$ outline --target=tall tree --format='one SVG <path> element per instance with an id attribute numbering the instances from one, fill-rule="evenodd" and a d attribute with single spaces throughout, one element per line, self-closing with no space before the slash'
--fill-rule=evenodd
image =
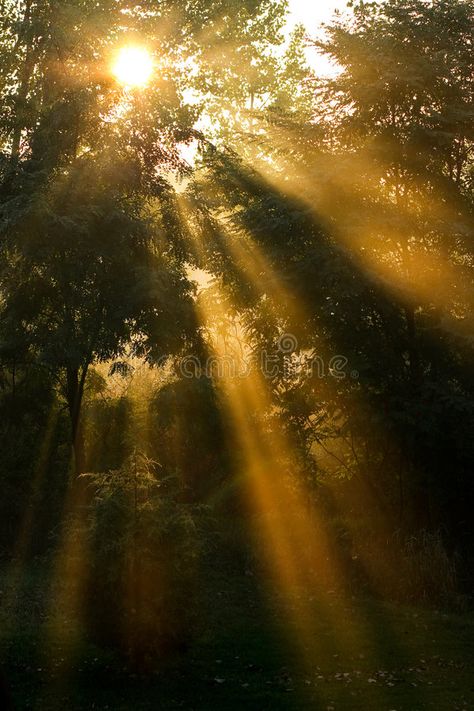
<path id="1" fill-rule="evenodd" d="M 153 358 L 176 350 L 194 334 L 192 287 L 185 274 L 189 252 L 173 193 L 173 180 L 188 170 L 180 155 L 180 144 L 192 141 L 201 106 L 186 100 L 185 90 L 199 89 L 208 96 L 219 91 L 222 101 L 239 86 L 248 85 L 261 49 L 273 43 L 282 23 L 286 4 L 278 1 L 236 3 L 230 0 L 127 3 L 113 0 L 78 0 L 38 2 L 5 0 L 0 31 L 2 116 L 0 121 L 1 175 L 0 188 L 1 240 L 1 336 L 16 358 L 32 358 L 59 378 L 70 415 L 77 471 L 84 467 L 80 417 L 82 398 L 87 373 L 92 363 L 118 357 L 128 348 Z M 125 92 L 114 82 L 110 67 L 114 51 L 123 44 L 144 42 L 156 62 L 152 81 L 143 91 Z M 203 86 L 206 74 L 211 84 Z"/>
<path id="2" fill-rule="evenodd" d="M 315 121 L 303 125 L 287 116 L 265 115 L 253 138 L 260 148 L 249 165 L 240 157 L 247 153 L 235 144 L 235 152 L 209 153 L 207 167 L 194 188 L 200 208 L 208 213 L 199 223 L 207 226 L 206 256 L 209 270 L 215 270 L 233 289 L 239 308 L 246 312 L 256 347 L 268 349 L 285 328 L 296 334 L 303 352 L 344 354 L 358 377 L 334 383 L 332 388 L 312 377 L 291 383 L 275 382 L 274 394 L 284 414 L 320 446 L 330 444 L 330 455 L 317 451 L 321 462 L 332 461 L 331 472 L 364 478 L 378 498 L 403 512 L 407 492 L 421 524 L 430 520 L 430 504 L 453 524 L 466 516 L 473 494 L 467 475 L 473 451 L 465 446 L 467 431 L 456 428 L 453 421 L 466 422 L 464 413 L 472 411 L 471 337 L 472 329 L 472 149 L 472 2 L 393 2 L 356 5 L 352 19 L 337 21 L 319 46 L 341 65 L 336 77 L 315 83 Z M 449 494 L 447 475 L 453 463 L 467 495 L 462 513 Z M 254 279 L 249 286 L 249 265 Z M 282 398 L 282 385 L 289 394 Z"/>

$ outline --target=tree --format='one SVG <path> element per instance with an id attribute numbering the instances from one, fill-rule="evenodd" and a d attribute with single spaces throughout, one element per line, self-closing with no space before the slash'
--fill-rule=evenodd
<path id="1" fill-rule="evenodd" d="M 443 490 L 443 468 L 449 468 L 449 455 L 439 450 L 439 435 L 442 430 L 461 471 L 465 466 L 459 457 L 460 440 L 450 429 L 450 412 L 470 406 L 473 383 L 469 373 L 471 321 L 473 298 L 473 255 L 470 240 L 473 223 L 473 115 L 472 106 L 473 84 L 472 39 L 474 16 L 472 2 L 396 0 L 387 3 L 355 3 L 351 20 L 342 19 L 327 28 L 327 39 L 316 44 L 342 68 L 336 77 L 319 85 L 319 118 L 328 128 L 328 142 L 342 161 L 342 169 L 352 173 L 337 178 L 346 216 L 336 221 L 366 271 L 380 280 L 398 301 L 405 324 L 400 340 L 407 378 L 399 380 L 398 391 L 382 389 L 393 412 L 392 428 L 405 443 L 420 480 L 422 507 L 428 509 L 433 485 Z M 416 415 L 419 400 L 427 403 L 422 422 Z"/>
<path id="2" fill-rule="evenodd" d="M 472 152 L 469 117 L 472 86 L 472 3 L 400 2 L 357 5 L 352 19 L 338 21 L 328 29 L 328 40 L 318 45 L 340 64 L 342 73 L 328 81 L 315 83 L 315 123 L 305 124 L 268 112 L 254 141 L 259 146 L 250 165 L 244 147 L 225 152 L 210 151 L 193 198 L 205 214 L 195 228 L 207 227 L 204 262 L 230 286 L 239 309 L 245 313 L 255 348 L 268 348 L 284 330 L 297 335 L 302 354 L 344 354 L 358 377 L 326 385 L 311 377 L 295 383 L 273 382 L 273 393 L 284 422 L 292 422 L 315 446 L 312 451 L 331 474 L 360 478 L 392 512 L 394 520 L 433 525 L 442 519 L 453 530 L 469 508 L 473 493 L 467 475 L 473 451 L 465 445 L 468 431 L 453 428 L 453 417 L 463 424 L 472 408 L 471 342 L 472 250 L 469 241 L 472 225 Z M 466 509 L 448 499 L 450 455 L 466 494 Z M 437 70 L 433 73 L 431 58 L 436 53 Z"/>
<path id="3" fill-rule="evenodd" d="M 119 357 L 128 349 L 156 360 L 177 349 L 195 336 L 191 285 L 185 273 L 189 245 L 184 243 L 170 178 L 187 173 L 178 146 L 194 139 L 198 108 L 184 101 L 183 90 L 191 84 L 183 80 L 185 62 L 198 62 L 204 68 L 214 63 L 213 78 L 226 73 L 227 59 L 237 72 L 244 69 L 241 58 L 269 41 L 280 25 L 285 3 L 266 2 L 262 4 L 225 2 L 175 3 L 142 3 L 139 9 L 124 2 L 73 0 L 66 3 L 26 1 L 21 3 L 8 2 L 1 33 L 3 117 L 0 126 L 3 146 L 0 193 L 2 222 L 1 319 L 3 338 L 17 358 L 29 357 L 59 378 L 70 416 L 77 472 L 84 468 L 80 413 L 85 382 L 91 364 Z M 111 80 L 109 62 L 115 44 L 145 37 L 157 61 L 154 81 L 145 91 L 126 94 Z M 224 64 L 215 64 L 215 38 L 204 38 L 201 28 L 209 22 L 224 27 Z"/>
<path id="4" fill-rule="evenodd" d="M 5 85 L 10 97 L 12 124 L 3 124 L 6 146 L 2 179 L 2 335 L 19 358 L 24 353 L 59 377 L 70 416 L 76 471 L 82 471 L 84 460 L 80 413 L 85 381 L 91 363 L 116 358 L 128 348 L 157 357 L 181 346 L 191 330 L 192 288 L 186 278 L 184 266 L 172 252 L 159 217 L 159 197 L 170 191 L 167 180 L 156 172 L 181 168 L 176 144 L 192 130 L 193 113 L 181 108 L 177 88 L 122 100 L 122 120 L 113 115 L 122 98 L 107 76 L 100 75 L 106 49 L 120 17 L 114 3 L 71 3 L 59 9 L 56 3 L 29 3 L 25 6 L 16 42 L 9 43 L 9 32 L 4 32 L 5 44 L 11 44 L 9 84 Z M 14 78 L 26 55 L 34 64 L 17 84 Z M 28 102 L 28 111 L 18 114 L 18 102 Z M 95 33 L 84 33 L 90 22 L 97 22 Z M 88 41 L 77 42 L 83 32 Z"/>
<path id="5" fill-rule="evenodd" d="M 361 247 L 372 253 L 377 266 L 381 269 L 380 233 L 384 235 L 384 253 L 390 253 L 391 266 L 388 276 L 398 283 L 400 298 L 404 300 L 412 376 L 416 379 L 419 368 L 416 340 L 417 322 L 422 318 L 420 292 L 434 285 L 441 290 L 437 304 L 439 319 L 460 308 L 467 314 L 472 304 L 472 252 L 468 237 L 472 228 L 473 89 L 472 54 L 473 7 L 471 2 L 425 2 L 414 0 L 399 0 L 379 5 L 372 3 L 355 4 L 353 22 L 340 21 L 328 28 L 328 39 L 316 45 L 342 67 L 341 73 L 322 87 L 322 115 L 333 122 L 333 140 L 350 155 L 358 169 L 360 190 L 354 183 L 352 190 L 359 193 L 367 206 L 372 203 L 367 219 L 361 226 L 361 232 L 369 230 L 369 237 L 359 241 Z M 453 290 L 447 287 L 442 262 L 446 259 L 454 265 L 461 289 Z"/>
<path id="6" fill-rule="evenodd" d="M 171 257 L 158 250 L 155 231 L 145 222 L 140 203 L 133 196 L 123 197 L 123 176 L 127 174 L 127 166 L 116 162 L 107 169 L 115 171 L 120 166 L 118 184 L 113 184 L 111 175 L 101 174 L 89 157 L 76 165 L 62 181 L 33 200 L 23 216 L 8 233 L 8 255 L 15 268 L 3 274 L 2 287 L 4 296 L 3 319 L 4 333 L 13 332 L 17 335 L 16 349 L 30 349 L 38 363 L 60 378 L 68 408 L 78 471 L 83 467 L 83 446 L 80 425 L 80 413 L 85 383 L 89 368 L 93 363 L 116 359 L 130 349 L 142 354 L 152 352 L 156 358 L 180 347 L 191 333 L 192 315 L 191 289 L 182 267 Z"/>

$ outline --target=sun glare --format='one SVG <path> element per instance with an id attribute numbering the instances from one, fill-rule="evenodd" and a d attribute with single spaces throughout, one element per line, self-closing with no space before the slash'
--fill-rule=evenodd
<path id="1" fill-rule="evenodd" d="M 149 83 L 153 70 L 153 60 L 150 54 L 145 48 L 134 46 L 128 46 L 122 48 L 117 55 L 113 67 L 113 73 L 119 83 L 127 87 L 144 87 Z"/>

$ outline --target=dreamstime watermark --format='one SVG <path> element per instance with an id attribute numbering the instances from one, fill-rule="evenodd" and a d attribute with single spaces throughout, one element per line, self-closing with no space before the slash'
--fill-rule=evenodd
<path id="1" fill-rule="evenodd" d="M 203 360 L 196 356 L 188 356 L 181 359 L 178 365 L 178 370 L 183 377 L 187 379 L 206 377 L 217 380 L 244 379 L 257 369 L 265 379 L 274 380 L 280 378 L 291 379 L 310 378 L 344 380 L 348 378 L 358 379 L 359 373 L 355 370 L 350 370 L 348 358 L 339 354 L 328 357 L 324 357 L 312 351 L 301 349 L 297 339 L 293 334 L 284 333 L 278 340 L 273 349 L 261 349 L 257 354 L 240 354 L 212 355 Z"/>

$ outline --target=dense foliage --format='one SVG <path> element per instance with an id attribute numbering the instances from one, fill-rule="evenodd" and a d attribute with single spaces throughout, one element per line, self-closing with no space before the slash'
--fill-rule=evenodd
<path id="1" fill-rule="evenodd" d="M 160 477 L 155 463 L 138 452 L 133 452 L 120 469 L 88 476 L 94 491 L 94 504 L 86 524 L 85 536 L 90 558 L 90 568 L 85 583 L 85 619 L 92 638 L 117 646 L 141 669 L 156 656 L 185 649 L 197 621 L 197 608 L 194 589 L 196 584 L 199 543 L 192 507 L 183 502 L 179 483 L 172 477 Z"/>

